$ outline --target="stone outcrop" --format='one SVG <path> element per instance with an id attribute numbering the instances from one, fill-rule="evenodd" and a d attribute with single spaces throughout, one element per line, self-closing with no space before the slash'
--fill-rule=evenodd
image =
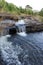
<path id="1" fill-rule="evenodd" d="M 43 22 L 39 22 L 38 20 L 34 19 L 32 19 L 31 17 L 27 19 L 25 19 L 26 27 L 26 31 L 27 33 L 32 32 L 36 32 L 43 31 Z"/>
<path id="2" fill-rule="evenodd" d="M 26 25 L 26 32 L 28 33 L 31 32 L 29 33 L 34 32 L 38 32 L 43 31 L 43 24 L 39 23 L 41 24 L 30 24 Z"/>
<path id="3" fill-rule="evenodd" d="M 0 13 L 0 20 L 8 19 L 17 21 L 18 19 L 19 21 L 19 16 L 17 15 L 15 15 L 7 13 Z"/>

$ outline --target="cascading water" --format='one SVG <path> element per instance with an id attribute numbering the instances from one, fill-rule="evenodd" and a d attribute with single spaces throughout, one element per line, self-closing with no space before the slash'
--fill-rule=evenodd
<path id="1" fill-rule="evenodd" d="M 18 34 L 22 36 L 26 36 L 26 28 L 24 20 L 19 20 L 18 23 L 17 21 L 15 25 L 18 27 L 17 35 Z M 18 33 L 18 31 L 19 31 L 19 32 Z"/>

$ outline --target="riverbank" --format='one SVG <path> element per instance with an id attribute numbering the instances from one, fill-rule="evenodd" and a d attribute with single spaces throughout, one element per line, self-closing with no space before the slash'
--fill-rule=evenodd
<path id="1" fill-rule="evenodd" d="M 43 31 L 43 22 L 42 22 L 37 18 L 33 16 L 27 15 L 16 15 L 16 16 L 9 14 L 11 15 L 8 14 L 3 14 L 3 17 L 5 15 L 5 19 L 4 17 L 3 21 L 0 21 L 0 26 L 1 24 L 0 29 L 1 34 L 5 29 L 7 26 L 7 28 L 11 27 L 11 28 L 16 25 L 14 24 L 19 21 L 20 23 L 22 19 L 23 20 L 25 24 L 26 29 L 26 33 L 30 33 Z M 1 31 L 1 26 L 3 29 Z M 12 17 L 12 18 L 11 19 L 11 17 Z M 13 20 L 13 18 L 14 18 L 14 19 Z"/>
<path id="2" fill-rule="evenodd" d="M 40 22 L 40 21 L 36 19 L 28 18 L 29 19 L 25 19 L 26 25 L 26 32 L 29 33 L 30 31 L 30 33 L 43 31 L 43 22 Z"/>

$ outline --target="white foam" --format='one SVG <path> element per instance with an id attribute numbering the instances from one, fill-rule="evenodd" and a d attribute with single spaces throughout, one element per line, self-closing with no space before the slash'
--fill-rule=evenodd
<path id="1" fill-rule="evenodd" d="M 19 34 L 21 36 L 26 36 L 28 35 L 24 32 L 19 32 L 21 33 L 16 33 Z"/>
<path id="2" fill-rule="evenodd" d="M 13 47 L 12 42 L 7 41 L 7 37 L 10 37 L 10 35 L 8 35 L 0 37 L 0 47 L 2 54 L 1 54 L 4 61 L 7 62 L 7 65 L 15 63 L 14 64 L 16 63 L 17 65 L 21 65 L 21 63 L 18 59 L 18 53 L 19 55 L 22 51 L 22 48 L 19 46 L 18 45 L 14 46 Z"/>
<path id="3" fill-rule="evenodd" d="M 16 25 L 25 24 L 24 20 L 19 20 L 20 21 L 16 22 Z"/>
<path id="4" fill-rule="evenodd" d="M 6 37 L 11 37 L 11 35 L 6 35 Z"/>

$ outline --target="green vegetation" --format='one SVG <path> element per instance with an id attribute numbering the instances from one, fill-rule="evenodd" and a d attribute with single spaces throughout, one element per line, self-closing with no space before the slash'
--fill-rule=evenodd
<path id="1" fill-rule="evenodd" d="M 19 13 L 19 9 L 20 8 L 16 7 L 16 5 L 11 4 L 13 3 L 8 3 L 4 1 L 6 0 L 0 0 L 0 12 L 3 12 L 7 13 L 5 12 L 10 13 L 15 13 L 15 14 Z"/>
<path id="2" fill-rule="evenodd" d="M 43 16 L 43 7 L 39 13 L 40 16 Z"/>
<path id="3" fill-rule="evenodd" d="M 4 0 L 0 0 L 0 13 L 7 13 L 5 12 L 17 15 L 25 14 L 28 15 L 33 15 L 31 16 L 36 15 L 38 15 L 43 17 L 43 7 L 40 12 L 35 12 L 33 11 L 31 6 L 30 5 L 26 5 L 26 7 L 25 8 L 19 7 L 18 7 L 15 5 L 11 3 L 8 3 Z"/>
<path id="4" fill-rule="evenodd" d="M 17 14 L 21 15 L 19 14 L 33 14 L 33 13 L 32 9 L 25 9 L 27 8 L 24 9 L 21 7 L 18 8 L 17 6 L 11 3 L 8 3 L 4 0 L 0 0 L 0 10 L 1 14 L 3 12 L 7 13 L 6 12 L 8 13 Z M 31 8 L 30 5 L 29 8 Z"/>

